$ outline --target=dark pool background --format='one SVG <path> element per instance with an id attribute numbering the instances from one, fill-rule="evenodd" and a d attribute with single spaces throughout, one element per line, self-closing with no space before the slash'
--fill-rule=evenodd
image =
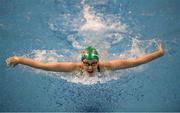
<path id="1" fill-rule="evenodd" d="M 130 35 L 140 35 L 142 40 L 148 40 L 153 37 L 157 40 L 162 40 L 167 50 L 165 56 L 147 64 L 148 68 L 143 71 L 135 72 L 127 72 L 119 79 L 109 81 L 103 84 L 99 83 L 92 85 L 86 85 L 69 82 L 63 79 L 59 79 L 55 77 L 42 75 L 44 73 L 37 73 L 33 71 L 29 71 L 30 68 L 19 66 L 13 69 L 7 68 L 5 61 L 9 56 L 16 55 L 24 55 L 30 53 L 34 50 L 58 50 L 65 49 L 76 50 L 66 38 L 69 34 L 77 34 L 77 31 L 72 27 L 71 18 L 78 18 L 82 12 L 83 6 L 80 0 L 19 0 L 0 0 L 0 56 L 0 111 L 102 111 L 180 111 L 180 50 L 180 15 L 179 11 L 180 0 L 174 0 L 106 0 L 100 1 L 90 0 L 84 1 L 97 13 L 102 14 L 121 15 L 121 22 L 125 23 L 132 32 Z M 56 27 L 62 31 L 50 29 L 48 22 L 52 22 L 58 15 L 60 17 L 57 21 L 59 23 Z M 111 45 L 110 51 L 119 52 L 123 51 L 123 49 L 118 49 L 119 44 Z M 70 15 L 70 19 L 63 18 L 65 14 Z"/>

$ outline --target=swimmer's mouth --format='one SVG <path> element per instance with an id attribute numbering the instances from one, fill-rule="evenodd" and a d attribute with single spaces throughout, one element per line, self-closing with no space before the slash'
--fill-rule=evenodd
<path id="1" fill-rule="evenodd" d="M 92 73 L 94 72 L 91 70 L 87 70 L 87 72 L 91 74 Z"/>

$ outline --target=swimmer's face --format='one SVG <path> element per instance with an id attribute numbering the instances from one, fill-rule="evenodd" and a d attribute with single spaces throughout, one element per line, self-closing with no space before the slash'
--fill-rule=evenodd
<path id="1" fill-rule="evenodd" d="M 96 59 L 92 60 L 88 60 L 84 59 L 82 62 L 83 68 L 89 75 L 93 75 L 91 74 L 96 71 L 98 65 L 98 61 Z"/>

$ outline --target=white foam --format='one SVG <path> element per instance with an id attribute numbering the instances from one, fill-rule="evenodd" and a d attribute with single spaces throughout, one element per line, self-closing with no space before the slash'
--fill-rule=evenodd
<path id="1" fill-rule="evenodd" d="M 81 49 L 83 48 L 79 42 L 75 39 L 73 35 L 69 35 L 67 39 L 68 39 L 69 43 L 70 41 L 71 43 L 74 48 Z"/>
<path id="2" fill-rule="evenodd" d="M 90 6 L 86 5 L 85 4 L 83 11 L 83 15 L 86 21 L 86 23 L 82 26 L 81 26 L 80 30 L 83 31 L 91 30 L 94 31 L 99 31 L 105 29 L 105 25 L 101 22 L 100 18 L 94 15 L 95 14 L 90 14 Z"/>
<path id="3" fill-rule="evenodd" d="M 121 15 L 114 15 L 110 14 L 106 15 L 97 13 L 94 11 L 93 12 L 93 8 L 83 2 L 83 7 L 82 16 L 85 20 L 85 22 L 80 24 L 78 32 L 82 35 L 85 41 L 83 42 L 85 43 L 81 43 L 82 46 L 80 47 L 86 47 L 87 45 L 91 45 L 99 49 L 99 50 L 106 51 L 114 44 L 116 44 L 120 42 L 124 39 L 123 35 L 127 32 L 127 25 L 122 23 L 120 17 L 121 19 Z"/>

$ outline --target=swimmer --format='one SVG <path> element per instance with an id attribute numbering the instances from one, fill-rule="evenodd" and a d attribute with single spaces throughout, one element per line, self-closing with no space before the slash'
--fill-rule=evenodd
<path id="1" fill-rule="evenodd" d="M 14 67 L 19 64 L 26 65 L 31 67 L 48 71 L 60 72 L 64 72 L 81 71 L 82 73 L 86 73 L 87 75 L 92 76 L 94 72 L 98 71 L 99 72 L 103 71 L 104 70 L 116 70 L 130 68 L 146 63 L 151 61 L 164 55 L 165 54 L 165 50 L 162 43 L 160 43 L 159 46 L 159 50 L 157 50 L 153 52 L 142 56 L 137 58 L 132 58 L 124 60 L 121 59 L 106 61 L 99 60 L 99 55 L 95 48 L 94 48 L 90 46 L 88 47 L 84 50 L 82 52 L 81 62 L 78 63 L 74 62 L 51 62 L 47 63 L 39 61 L 36 61 L 32 59 L 28 58 L 21 57 L 15 56 L 11 57 L 7 60 L 7 64 L 13 67 Z"/>

